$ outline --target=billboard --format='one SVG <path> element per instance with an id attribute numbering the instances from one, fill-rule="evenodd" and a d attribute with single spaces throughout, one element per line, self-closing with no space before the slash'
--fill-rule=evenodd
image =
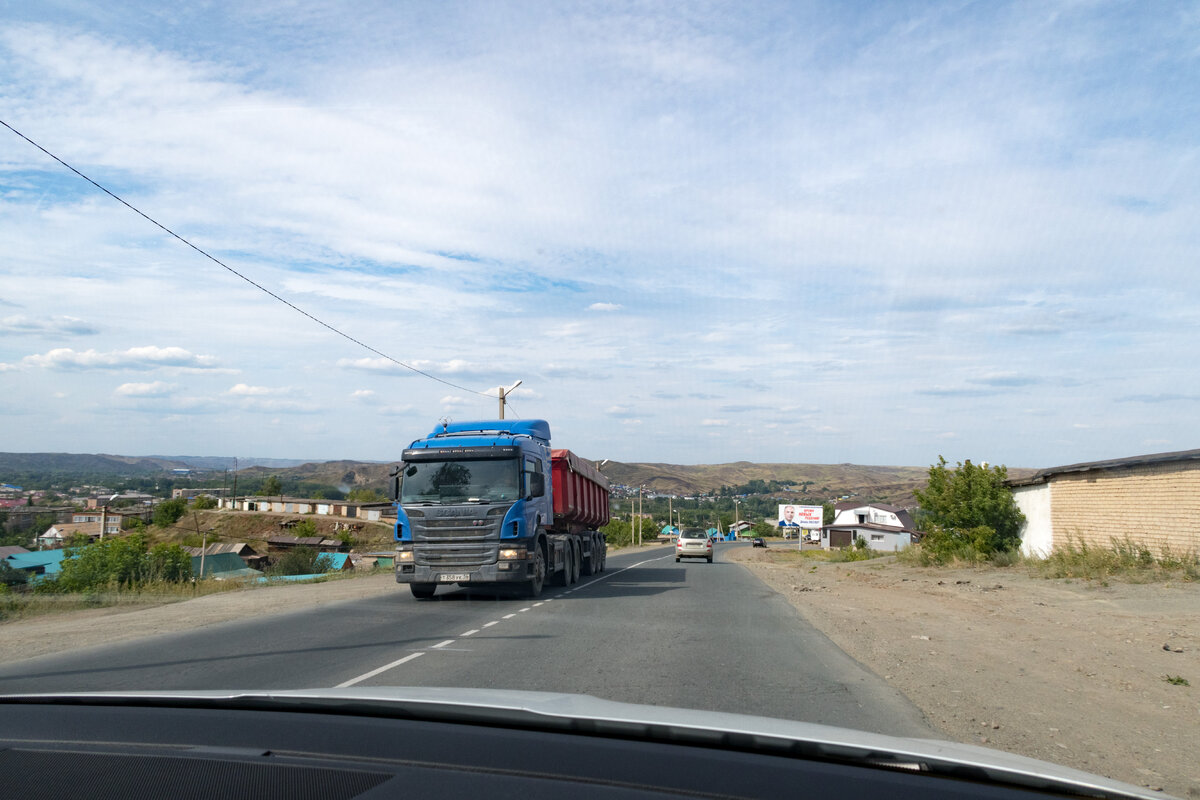
<path id="1" fill-rule="evenodd" d="M 781 528 L 794 528 L 813 529 L 820 528 L 823 523 L 823 506 L 808 506 L 788 504 L 779 504 L 778 509 L 777 526 Z"/>

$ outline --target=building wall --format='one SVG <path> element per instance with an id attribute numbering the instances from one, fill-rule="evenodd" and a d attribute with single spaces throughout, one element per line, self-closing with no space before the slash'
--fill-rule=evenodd
<path id="1" fill-rule="evenodd" d="M 1024 514 L 1026 520 L 1021 532 L 1021 553 L 1028 556 L 1044 557 L 1049 554 L 1053 546 L 1053 533 L 1051 512 L 1052 504 L 1051 500 L 1052 486 L 1049 482 L 1035 485 L 1014 487 L 1012 493 L 1018 509 Z"/>
<path id="2" fill-rule="evenodd" d="M 1176 553 L 1200 551 L 1200 462 L 1188 461 L 1053 476 L 1051 480 L 1053 497 L 1051 512 L 1054 545 L 1063 545 L 1070 538 L 1076 542 L 1108 548 L 1114 540 L 1121 541 L 1127 536 L 1133 541 L 1149 547 L 1157 556 L 1165 547 Z"/>

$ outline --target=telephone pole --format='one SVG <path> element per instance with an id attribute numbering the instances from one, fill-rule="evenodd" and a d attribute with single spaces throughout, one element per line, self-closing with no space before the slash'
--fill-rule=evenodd
<path id="1" fill-rule="evenodd" d="M 505 418 L 506 396 L 522 384 L 523 380 L 518 380 L 511 386 L 507 388 L 501 387 L 498 388 L 499 398 L 499 419 L 503 420 Z"/>

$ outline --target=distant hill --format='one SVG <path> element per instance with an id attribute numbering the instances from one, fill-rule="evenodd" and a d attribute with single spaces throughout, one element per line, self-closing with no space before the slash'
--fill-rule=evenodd
<path id="1" fill-rule="evenodd" d="M 718 491 L 724 486 L 741 486 L 755 479 L 790 484 L 798 490 L 779 494 L 827 499 L 844 495 L 875 498 L 907 507 L 915 505 L 913 490 L 923 487 L 928 474 L 928 466 L 870 466 L 845 463 L 833 465 L 738 462 L 725 464 L 683 465 L 606 461 L 600 469 L 614 485 L 644 486 L 652 492 L 684 496 Z M 159 474 L 177 469 L 226 469 L 233 460 L 220 457 L 158 456 L 131 457 L 100 454 L 30 453 L 0 453 L 0 481 L 6 473 L 79 473 L 135 476 Z M 295 460 L 238 458 L 239 473 L 250 476 L 276 475 L 302 482 L 334 486 L 346 491 L 356 488 L 386 490 L 391 463 L 346 460 L 302 463 Z M 1010 477 L 1025 477 L 1034 473 L 1032 469 L 1010 468 Z"/>
<path id="2" fill-rule="evenodd" d="M 0 472 L 43 473 L 74 473 L 128 475 L 151 475 L 175 469 L 188 469 L 188 465 L 184 462 L 158 457 L 134 457 L 100 454 L 40 453 L 0 453 Z"/>

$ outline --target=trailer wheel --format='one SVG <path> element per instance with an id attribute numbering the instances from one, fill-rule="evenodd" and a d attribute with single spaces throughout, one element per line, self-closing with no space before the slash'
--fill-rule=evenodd
<path id="1" fill-rule="evenodd" d="M 593 543 L 590 553 L 581 559 L 581 575 L 586 576 L 590 576 L 597 572 L 598 552 Z"/>
<path id="2" fill-rule="evenodd" d="M 574 554 L 573 549 L 568 542 L 563 549 L 563 556 L 564 562 L 562 571 L 555 573 L 553 581 L 555 585 L 565 587 L 569 586 L 572 582 Z"/>
<path id="3" fill-rule="evenodd" d="M 571 584 L 577 583 L 580 579 L 582 566 L 581 549 L 578 543 L 573 542 L 571 548 L 572 555 L 571 572 Z"/>
<path id="4" fill-rule="evenodd" d="M 525 586 L 525 594 L 532 599 L 541 595 L 546 576 L 546 564 L 545 555 L 541 547 L 535 547 L 533 576 Z"/>
<path id="5" fill-rule="evenodd" d="M 412 594 L 415 598 L 425 600 L 433 597 L 437 588 L 437 584 L 429 583 L 410 583 L 410 589 Z"/>

